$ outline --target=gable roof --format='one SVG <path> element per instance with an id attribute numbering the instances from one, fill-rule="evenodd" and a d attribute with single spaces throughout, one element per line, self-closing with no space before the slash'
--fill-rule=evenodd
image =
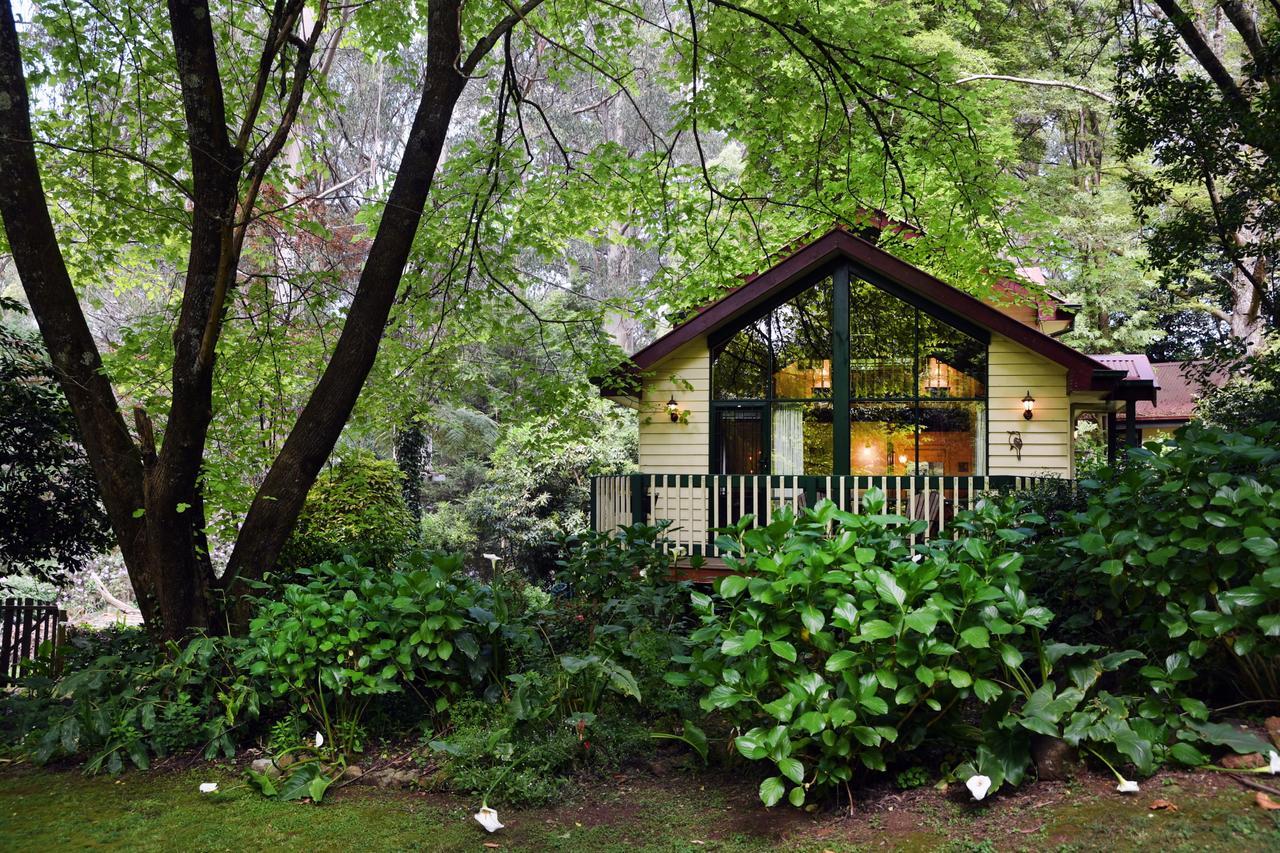
<path id="1" fill-rule="evenodd" d="M 884 279 L 985 329 L 1003 335 L 1067 369 L 1069 390 L 1115 391 L 1122 383 L 1134 386 L 1133 391 L 1149 390 L 1152 400 L 1155 392 L 1151 382 L 1136 377 L 1125 383 L 1128 371 L 1103 363 L 1022 322 L 893 255 L 843 228 L 837 228 L 801 247 L 769 269 L 746 278 L 744 282 L 630 357 L 628 368 L 633 375 L 648 370 L 683 345 L 703 335 L 717 331 L 745 313 L 751 311 L 803 277 L 816 272 L 834 261 L 847 260 L 858 270 Z"/>

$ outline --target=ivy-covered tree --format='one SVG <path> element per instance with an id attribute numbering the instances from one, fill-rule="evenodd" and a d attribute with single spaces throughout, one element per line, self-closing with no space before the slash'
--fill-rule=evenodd
<path id="1" fill-rule="evenodd" d="M 4 311 L 21 312 L 18 303 L 0 296 L 0 574 L 20 574 L 59 584 L 112 542 L 108 520 L 98 498 L 97 485 L 80 441 L 78 427 L 38 338 L 3 321 Z"/>

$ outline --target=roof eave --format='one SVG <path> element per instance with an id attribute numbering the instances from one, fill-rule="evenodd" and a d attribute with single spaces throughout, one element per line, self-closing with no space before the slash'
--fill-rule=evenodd
<path id="1" fill-rule="evenodd" d="M 835 229 L 787 257 L 768 270 L 752 277 L 696 315 L 633 355 L 630 361 L 640 372 L 651 368 L 682 345 L 699 336 L 715 331 L 769 298 L 777 291 L 816 271 L 834 259 L 841 258 L 863 267 L 926 299 L 1012 340 L 1067 368 L 1069 390 L 1111 390 L 1114 382 L 1097 389 L 1098 363 L 1088 356 L 1046 334 L 1004 314 L 986 303 L 945 283 L 915 266 L 842 229 Z"/>

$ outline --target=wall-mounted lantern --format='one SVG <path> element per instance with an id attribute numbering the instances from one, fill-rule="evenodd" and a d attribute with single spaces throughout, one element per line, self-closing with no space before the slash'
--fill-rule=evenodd
<path id="1" fill-rule="evenodd" d="M 1033 418 L 1035 400 L 1030 391 L 1028 390 L 1022 401 L 1023 407 L 1023 415 L 1024 419 L 1029 420 Z"/>
<path id="2" fill-rule="evenodd" d="M 679 406 L 673 394 L 666 405 L 666 408 L 672 422 L 679 422 Z"/>

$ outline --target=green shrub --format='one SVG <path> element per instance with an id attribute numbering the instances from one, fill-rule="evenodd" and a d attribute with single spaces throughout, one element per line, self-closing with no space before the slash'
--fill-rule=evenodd
<path id="1" fill-rule="evenodd" d="M 1230 430 L 1248 430 L 1261 423 L 1280 421 L 1280 336 L 1274 335 L 1241 363 L 1230 365 L 1230 379 L 1220 386 L 1207 388 L 1196 405 L 1196 416 L 1204 425 Z"/>
<path id="2" fill-rule="evenodd" d="M 37 722 L 25 737 L 32 759 L 40 764 L 56 757 L 87 755 L 85 773 L 120 772 L 127 761 L 140 768 L 148 768 L 151 758 L 197 747 L 208 758 L 234 755 L 237 726 L 259 714 L 260 697 L 251 681 L 232 664 L 239 641 L 199 636 L 184 647 L 171 643 L 159 649 L 138 629 L 108 632 L 103 640 L 82 636 L 72 640 L 66 663 L 69 674 L 56 682 L 40 677 L 25 680 L 20 703 L 25 704 L 28 719 Z"/>
<path id="3" fill-rule="evenodd" d="M 371 698 L 408 691 L 422 699 L 428 712 L 440 712 L 472 685 L 485 681 L 490 664 L 481 647 L 498 626 L 487 619 L 477 622 L 476 591 L 461 573 L 462 557 L 417 551 L 407 557 L 397 572 L 375 569 L 348 557 L 337 563 L 325 563 L 297 572 L 307 582 L 285 585 L 280 600 L 262 600 L 250 625 L 249 644 L 239 663 L 253 676 L 264 680 L 273 696 L 283 698 L 342 752 L 354 751 L 360 736 L 360 724 Z"/>
<path id="4" fill-rule="evenodd" d="M 637 435 L 634 419 L 620 415 L 617 408 L 595 396 L 569 402 L 580 407 L 575 416 L 547 415 L 505 429 L 492 455 L 484 483 L 464 497 L 465 514 L 478 533 L 482 549 L 498 554 L 530 579 L 543 580 L 555 569 L 560 538 L 588 527 L 591 476 L 623 473 L 634 465 Z"/>
<path id="5" fill-rule="evenodd" d="M 1023 662 L 1036 632 L 1048 626 L 1052 613 L 1028 601 L 1020 586 L 1021 555 L 1010 548 L 1028 535 L 996 507 L 985 504 L 970 522 L 971 534 L 957 540 L 941 539 L 912 550 L 908 536 L 922 534 L 926 526 L 882 513 L 884 496 L 871 494 L 864 515 L 849 515 L 827 500 L 796 515 L 784 509 L 767 527 L 749 529 L 747 519 L 719 537 L 718 545 L 729 566 L 744 573 L 719 580 L 716 599 L 696 592 L 692 597 L 703 626 L 692 634 L 693 679 L 704 688 L 703 709 L 721 711 L 740 732 L 733 740 L 738 752 L 751 760 L 769 760 L 778 770 L 761 784 L 761 799 L 770 806 L 784 797 L 801 806 L 808 793 L 851 780 L 855 765 L 882 772 L 897 756 L 916 750 L 933 732 L 954 722 L 962 702 L 973 699 L 985 704 L 999 699 Z"/>
<path id="6" fill-rule="evenodd" d="M 1130 644 L 1158 660 L 1177 653 L 1204 663 L 1205 676 L 1224 666 L 1227 677 L 1198 685 L 1237 689 L 1245 698 L 1274 699 L 1280 695 L 1280 483 L 1280 428 L 1269 425 L 1234 434 L 1192 424 L 1162 443 L 1129 451 L 1130 463 L 1079 484 L 1087 502 L 1086 509 L 1063 518 L 1061 535 L 1041 539 L 1034 556 L 1037 570 L 1068 581 L 1046 590 L 1063 589 L 1061 606 L 1072 608 L 1080 636 L 1102 636 Z"/>
<path id="7" fill-rule="evenodd" d="M 387 567 L 410 546 L 415 536 L 414 523 L 404 501 L 402 489 L 403 475 L 394 462 L 376 459 L 370 453 L 353 453 L 322 472 L 310 490 L 294 531 L 279 560 L 279 566 L 289 569 L 310 566 L 327 561 L 337 561 L 349 553 L 367 565 Z"/>
<path id="8" fill-rule="evenodd" d="M 682 611 L 686 587 L 672 581 L 676 558 L 666 551 L 666 531 L 671 522 L 664 520 L 655 525 L 637 524 L 621 527 L 611 532 L 587 531 L 561 539 L 560 546 L 564 556 L 557 561 L 556 580 L 567 585 L 567 592 L 576 599 L 594 604 L 609 615 L 626 621 L 630 624 L 667 623 Z"/>
<path id="9" fill-rule="evenodd" d="M 456 504 L 445 503 L 438 505 L 434 510 L 423 512 L 420 526 L 421 546 L 426 549 L 452 552 L 473 553 L 477 548 L 478 536 L 471 521 L 463 507 Z"/>
<path id="10" fill-rule="evenodd" d="M 454 792 L 479 794 L 489 802 L 518 807 L 545 805 L 562 796 L 570 782 L 571 774 L 585 770 L 611 770 L 632 759 L 652 753 L 653 745 L 648 726 L 635 713 L 640 706 L 632 704 L 609 706 L 607 715 L 579 714 L 521 721 L 512 715 L 510 706 L 466 700 L 453 708 L 450 733 L 429 743 L 435 760 L 443 759 L 440 786 Z"/>
<path id="11" fill-rule="evenodd" d="M 1023 549 L 1045 521 L 1015 499 L 984 500 L 951 522 L 952 536 L 912 546 L 925 524 L 882 513 L 884 496 L 871 494 L 864 515 L 849 515 L 826 501 L 797 515 L 785 509 L 766 527 L 750 529 L 748 519 L 722 533 L 718 545 L 737 574 L 720 580 L 716 596 L 692 595 L 703 626 L 693 633 L 690 674 L 668 674 L 670 683 L 700 685 L 704 711 L 719 712 L 733 729 L 735 750 L 750 760 L 768 761 L 777 772 L 763 781 L 759 795 L 768 806 L 784 798 L 801 806 L 811 794 L 851 780 L 857 767 L 883 772 L 932 742 L 939 752 L 971 753 L 973 759 L 955 768 L 956 776 L 987 775 L 993 790 L 1020 783 L 1032 769 L 1032 738 L 1059 738 L 1115 768 L 1127 764 L 1146 776 L 1167 760 L 1199 765 L 1208 759 L 1193 743 L 1226 744 L 1240 751 L 1260 748 L 1259 742 L 1236 742 L 1208 724 L 1208 707 L 1180 692 L 1191 674 L 1185 654 L 1174 654 L 1153 665 L 1139 651 L 1051 642 L 1042 638 L 1055 616 L 1022 589 Z"/>

